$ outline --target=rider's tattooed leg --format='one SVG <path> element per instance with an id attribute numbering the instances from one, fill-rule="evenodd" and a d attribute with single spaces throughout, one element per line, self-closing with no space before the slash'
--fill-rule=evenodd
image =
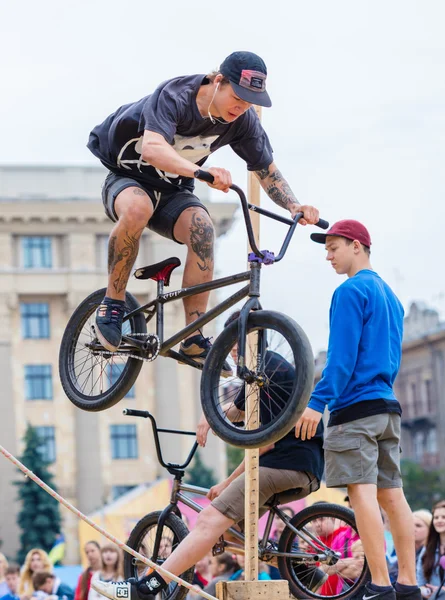
<path id="1" fill-rule="evenodd" d="M 196 255 L 198 259 L 197 264 L 200 270 L 205 271 L 213 269 L 214 253 L 213 255 L 214 237 L 214 230 L 211 223 L 202 213 L 196 212 L 192 216 L 190 230 L 190 247 Z"/>
<path id="2" fill-rule="evenodd" d="M 108 263 L 109 283 L 115 294 L 120 294 L 125 291 L 131 271 L 138 254 L 140 237 L 144 228 L 142 228 L 134 233 L 127 231 L 122 236 L 112 235 L 109 242 L 108 255 Z"/>

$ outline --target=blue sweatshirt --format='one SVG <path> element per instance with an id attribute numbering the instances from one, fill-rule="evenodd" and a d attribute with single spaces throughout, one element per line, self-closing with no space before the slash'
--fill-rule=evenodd
<path id="1" fill-rule="evenodd" d="M 332 299 L 330 311 L 330 332 L 327 359 L 321 379 L 317 385 L 307 406 L 319 412 L 323 412 L 326 404 L 331 412 L 362 401 L 379 399 L 396 400 L 393 390 L 393 384 L 400 367 L 404 312 L 401 303 L 391 289 L 374 271 L 366 269 L 360 271 L 337 288 Z"/>

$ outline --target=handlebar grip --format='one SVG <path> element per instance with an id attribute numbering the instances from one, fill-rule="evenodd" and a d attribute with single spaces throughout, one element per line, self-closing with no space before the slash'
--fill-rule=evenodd
<path id="1" fill-rule="evenodd" d="M 147 411 L 140 410 L 134 409 L 129 409 L 127 408 L 123 410 L 123 414 L 127 416 L 135 416 L 139 417 L 148 418 L 151 414 Z"/>
<path id="2" fill-rule="evenodd" d="M 214 182 L 214 176 L 210 173 L 209 172 L 204 170 L 199 169 L 195 171 L 194 176 L 196 178 L 211 184 Z"/>
<path id="3" fill-rule="evenodd" d="M 319 219 L 319 220 L 315 225 L 320 228 L 326 230 L 329 228 L 329 222 L 323 219 Z"/>

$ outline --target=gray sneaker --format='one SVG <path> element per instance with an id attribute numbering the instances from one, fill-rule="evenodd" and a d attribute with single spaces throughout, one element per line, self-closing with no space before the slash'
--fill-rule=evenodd
<path id="1" fill-rule="evenodd" d="M 125 312 L 125 302 L 105 297 L 102 303 L 98 308 L 96 312 L 95 326 L 97 338 L 104 348 L 112 352 L 116 351 L 121 343 L 122 335 L 122 323 Z"/>

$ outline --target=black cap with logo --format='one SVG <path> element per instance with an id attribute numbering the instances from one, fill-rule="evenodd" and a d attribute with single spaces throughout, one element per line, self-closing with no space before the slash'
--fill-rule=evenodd
<path id="1" fill-rule="evenodd" d="M 263 60 L 257 55 L 253 53 L 245 51 L 238 51 L 231 54 L 224 60 L 219 69 L 221 74 L 228 78 L 235 92 L 241 99 L 253 104 L 265 107 L 271 107 L 272 103 L 266 89 L 267 68 Z"/>

